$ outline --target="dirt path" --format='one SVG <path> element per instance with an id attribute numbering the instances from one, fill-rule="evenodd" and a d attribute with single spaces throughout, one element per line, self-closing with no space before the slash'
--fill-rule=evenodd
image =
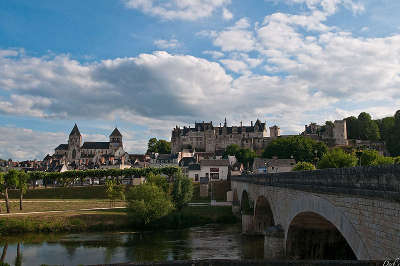
<path id="1" fill-rule="evenodd" d="M 1 213 L 0 216 L 12 216 L 21 215 L 38 214 L 43 214 L 62 213 L 70 212 L 87 211 L 103 210 L 118 209 L 123 209 L 127 207 L 115 207 L 113 208 L 94 208 L 84 209 L 68 210 L 52 211 L 34 212 L 16 213 Z"/>

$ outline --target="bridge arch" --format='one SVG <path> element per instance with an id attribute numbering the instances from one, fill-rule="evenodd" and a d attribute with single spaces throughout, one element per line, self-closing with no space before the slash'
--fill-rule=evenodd
<path id="1" fill-rule="evenodd" d="M 240 204 L 241 213 L 244 214 L 249 214 L 253 211 L 253 207 L 250 199 L 248 194 L 246 190 L 243 190 L 242 193 Z"/>
<path id="2" fill-rule="evenodd" d="M 304 233 L 309 233 L 314 234 L 320 230 L 330 230 L 333 239 L 337 239 L 337 242 L 348 244 L 355 257 L 360 260 L 367 260 L 371 259 L 366 246 L 361 236 L 357 231 L 349 220 L 341 210 L 325 199 L 314 195 L 304 195 L 300 198 L 292 201 L 292 204 L 286 217 L 285 235 L 286 251 L 288 255 L 293 255 L 293 249 L 296 244 L 292 242 L 294 238 L 299 236 L 299 232 L 295 230 L 304 230 Z M 313 251 L 309 251 L 303 256 L 307 256 L 311 254 L 317 254 Z M 351 256 L 350 251 L 348 253 L 350 258 Z M 313 246 L 311 242 L 309 246 Z"/>
<path id="3" fill-rule="evenodd" d="M 267 198 L 264 196 L 259 196 L 256 201 L 254 211 L 254 222 L 255 230 L 259 233 L 260 233 L 264 232 L 267 228 L 275 225 L 275 221 L 271 205 Z"/>

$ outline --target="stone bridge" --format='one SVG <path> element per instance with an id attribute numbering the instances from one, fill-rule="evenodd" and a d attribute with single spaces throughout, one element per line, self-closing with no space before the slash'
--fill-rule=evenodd
<path id="1" fill-rule="evenodd" d="M 396 259 L 400 257 L 400 165 L 392 166 L 363 167 L 269 174 L 231 177 L 231 183 L 233 194 L 233 211 L 242 216 L 242 232 L 248 234 L 260 234 L 265 236 L 265 252 L 267 257 L 278 257 L 283 256 L 300 259 L 343 259 L 376 260 Z"/>

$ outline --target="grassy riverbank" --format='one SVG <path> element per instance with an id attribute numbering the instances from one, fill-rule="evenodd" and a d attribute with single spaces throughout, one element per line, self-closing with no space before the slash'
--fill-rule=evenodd
<path id="1" fill-rule="evenodd" d="M 174 212 L 153 223 L 143 228 L 132 228 L 129 223 L 128 217 L 124 209 L 105 210 L 97 211 L 80 211 L 64 213 L 14 216 L 8 216 L 0 217 L 0 235 L 6 235 L 24 233 L 70 232 L 101 231 L 127 230 L 160 229 L 176 229 L 213 223 L 231 224 L 237 222 L 236 218 L 232 213 L 230 207 L 223 207 L 200 206 L 196 207 L 185 207 L 181 212 Z"/>

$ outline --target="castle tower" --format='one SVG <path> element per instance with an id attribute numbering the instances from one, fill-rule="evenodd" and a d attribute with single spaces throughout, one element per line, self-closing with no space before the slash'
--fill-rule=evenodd
<path id="1" fill-rule="evenodd" d="M 111 150 L 112 148 L 114 151 L 121 147 L 122 148 L 123 148 L 122 137 L 122 135 L 117 128 L 115 128 L 109 137 L 110 141 Z"/>
<path id="2" fill-rule="evenodd" d="M 71 162 L 76 161 L 74 162 L 78 163 L 80 159 L 80 150 L 82 143 L 82 137 L 78 128 L 76 124 L 75 124 L 69 136 L 68 143 L 68 161 Z"/>
<path id="3" fill-rule="evenodd" d="M 335 141 L 335 145 L 348 145 L 347 134 L 347 127 L 346 120 L 338 120 L 334 121 L 333 133 L 333 137 Z"/>
<path id="4" fill-rule="evenodd" d="M 269 128 L 270 130 L 270 137 L 273 138 L 280 136 L 280 128 L 277 126 L 275 125 Z"/>

